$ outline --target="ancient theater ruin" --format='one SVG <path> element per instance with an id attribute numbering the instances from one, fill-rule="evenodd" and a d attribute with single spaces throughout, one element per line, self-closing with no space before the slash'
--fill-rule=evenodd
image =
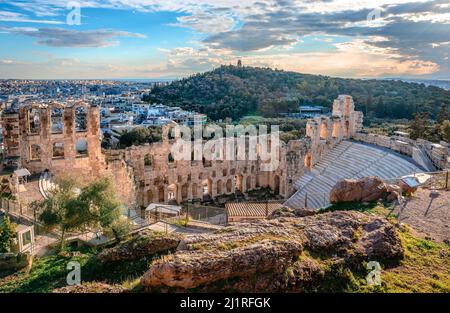
<path id="1" fill-rule="evenodd" d="M 242 194 L 258 188 L 267 187 L 285 201 L 285 205 L 294 208 L 320 208 L 329 205 L 329 191 L 340 179 L 377 176 L 383 179 L 391 179 L 415 173 L 448 167 L 449 148 L 422 141 L 415 141 L 399 137 L 392 138 L 367 134 L 362 131 L 363 114 L 356 110 L 351 96 L 341 95 L 334 102 L 332 115 L 308 120 L 305 138 L 280 145 L 278 167 L 269 171 L 262 171 L 263 161 L 259 156 L 254 160 L 248 159 L 229 161 L 220 158 L 213 160 L 176 160 L 171 153 L 178 136 L 170 136 L 173 123 L 163 127 L 163 138 L 161 142 L 122 149 L 102 151 L 99 107 L 83 102 L 63 103 L 30 103 L 17 109 L 7 109 L 3 114 L 3 123 L 6 157 L 17 162 L 19 168 L 25 168 L 34 174 L 41 173 L 41 189 L 43 193 L 54 175 L 66 173 L 75 173 L 89 179 L 107 175 L 113 179 L 118 193 L 125 204 L 143 208 L 152 203 L 179 204 L 189 200 L 213 199 L 222 195 Z M 247 153 L 254 147 L 247 147 Z"/>

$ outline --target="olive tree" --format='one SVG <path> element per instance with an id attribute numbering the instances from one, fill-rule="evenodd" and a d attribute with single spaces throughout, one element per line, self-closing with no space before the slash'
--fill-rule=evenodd
<path id="1" fill-rule="evenodd" d="M 116 220 L 120 217 L 120 202 L 118 201 L 110 180 L 105 177 L 99 179 L 85 186 L 81 187 L 77 179 L 70 177 L 61 177 L 55 180 L 56 187 L 51 191 L 49 197 L 42 201 L 33 203 L 33 207 L 39 211 L 39 220 L 49 229 L 58 229 L 61 233 L 61 243 L 60 248 L 64 251 L 67 233 L 73 231 L 90 230 L 109 227 Z"/>

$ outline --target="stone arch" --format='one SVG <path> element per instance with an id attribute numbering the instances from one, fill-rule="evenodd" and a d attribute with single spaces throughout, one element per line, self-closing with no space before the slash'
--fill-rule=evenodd
<path id="1" fill-rule="evenodd" d="M 335 138 L 339 138 L 340 136 L 340 129 L 341 127 L 340 122 L 334 122 L 333 126 L 332 137 Z"/>
<path id="2" fill-rule="evenodd" d="M 274 190 L 273 190 L 276 195 L 278 195 L 280 192 L 280 177 L 277 175 L 275 175 L 274 178 Z"/>
<path id="3" fill-rule="evenodd" d="M 178 133 L 176 126 L 177 128 L 178 124 L 174 122 L 171 122 L 171 123 L 164 126 L 163 127 L 163 141 L 170 141 L 175 139 L 179 137 L 179 131 Z"/>
<path id="4" fill-rule="evenodd" d="M 37 161 L 41 160 L 42 150 L 40 146 L 36 144 L 32 144 L 30 147 L 30 160 L 33 161 Z"/>
<path id="5" fill-rule="evenodd" d="M 252 189 L 252 177 L 250 176 L 248 176 L 246 180 L 246 190 L 248 191 Z"/>
<path id="6" fill-rule="evenodd" d="M 153 165 L 153 156 L 150 154 L 148 154 L 144 156 L 144 168 L 147 169 L 151 169 Z"/>
<path id="7" fill-rule="evenodd" d="M 87 130 L 87 110 L 85 107 L 81 106 L 80 106 L 75 109 L 75 130 L 78 132 L 83 132 Z"/>
<path id="8" fill-rule="evenodd" d="M 232 180 L 231 178 L 227 180 L 226 185 L 226 189 L 227 193 L 232 193 Z"/>
<path id="9" fill-rule="evenodd" d="M 188 184 L 184 184 L 181 189 L 181 194 L 182 200 L 187 200 L 188 198 Z"/>
<path id="10" fill-rule="evenodd" d="M 222 195 L 223 193 L 223 182 L 220 180 L 218 180 L 216 184 L 217 195 Z"/>
<path id="11" fill-rule="evenodd" d="M 57 142 L 53 143 L 53 148 L 52 152 L 53 158 L 64 158 L 65 156 L 64 145 L 65 144 L 60 142 Z"/>
<path id="12" fill-rule="evenodd" d="M 195 183 L 193 183 L 192 186 L 192 197 L 194 198 L 198 198 L 198 185 Z"/>
<path id="13" fill-rule="evenodd" d="M 165 193 L 163 185 L 162 187 L 161 185 L 158 189 L 158 202 L 160 203 L 164 203 L 165 201 Z"/>
<path id="14" fill-rule="evenodd" d="M 203 201 L 207 201 L 211 200 L 213 196 L 212 185 L 212 180 L 210 179 L 206 179 L 202 181 L 202 195 Z"/>
<path id="15" fill-rule="evenodd" d="M 348 137 L 350 136 L 350 123 L 347 119 L 345 122 L 345 136 Z"/>
<path id="16" fill-rule="evenodd" d="M 31 134 L 39 134 L 41 130 L 41 113 L 39 108 L 32 107 L 27 111 L 28 131 Z"/>
<path id="17" fill-rule="evenodd" d="M 320 139 L 322 139 L 326 140 L 328 137 L 328 123 L 326 121 L 322 121 L 320 125 Z"/>
<path id="18" fill-rule="evenodd" d="M 147 204 L 149 203 L 152 203 L 153 201 L 153 193 L 151 189 L 148 189 L 146 193 L 147 201 L 146 200 Z"/>
<path id="19" fill-rule="evenodd" d="M 308 153 L 305 157 L 304 162 L 304 166 L 308 169 L 310 170 L 312 167 L 312 157 L 310 153 Z"/>
<path id="20" fill-rule="evenodd" d="M 173 157 L 172 153 L 169 153 L 167 159 L 169 164 L 173 164 L 175 161 L 174 157 Z"/>
<path id="21" fill-rule="evenodd" d="M 169 204 L 176 204 L 178 203 L 177 198 L 177 192 L 178 187 L 176 184 L 172 184 L 167 187 L 168 193 L 167 199 Z"/>
<path id="22" fill-rule="evenodd" d="M 51 132 L 54 134 L 63 133 L 63 109 L 61 108 L 56 107 L 51 109 Z"/>
<path id="23" fill-rule="evenodd" d="M 88 154 L 88 143 L 86 139 L 79 139 L 76 143 L 75 148 L 77 156 L 87 156 Z"/>
<path id="24" fill-rule="evenodd" d="M 210 179 L 206 179 L 202 181 L 202 187 L 203 195 L 208 195 L 212 196 L 212 180 Z"/>

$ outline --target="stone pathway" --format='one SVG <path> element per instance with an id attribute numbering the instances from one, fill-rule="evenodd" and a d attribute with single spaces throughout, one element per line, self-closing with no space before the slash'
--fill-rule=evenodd
<path id="1" fill-rule="evenodd" d="M 450 191 L 446 191 L 442 190 L 434 191 L 427 189 L 419 189 L 412 198 L 408 199 L 403 203 L 396 206 L 393 211 L 398 217 L 399 222 L 405 223 L 410 226 L 420 234 L 424 236 L 440 242 L 445 241 L 450 241 Z"/>

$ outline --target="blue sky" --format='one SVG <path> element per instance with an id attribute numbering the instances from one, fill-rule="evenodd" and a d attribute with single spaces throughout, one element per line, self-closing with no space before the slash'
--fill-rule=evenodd
<path id="1" fill-rule="evenodd" d="M 450 6 L 447 0 L 381 0 L 377 1 L 367 0 L 243 0 L 102 0 L 77 1 L 47 0 L 13 1 L 4 0 L 0 5 L 0 78 L 50 79 L 55 78 L 174 78 L 209 70 L 223 64 L 234 64 L 241 58 L 245 65 L 270 67 L 307 73 L 346 77 L 414 77 L 450 79 Z M 77 6 L 81 15 L 79 25 L 68 25 L 67 16 L 77 16 Z"/>

